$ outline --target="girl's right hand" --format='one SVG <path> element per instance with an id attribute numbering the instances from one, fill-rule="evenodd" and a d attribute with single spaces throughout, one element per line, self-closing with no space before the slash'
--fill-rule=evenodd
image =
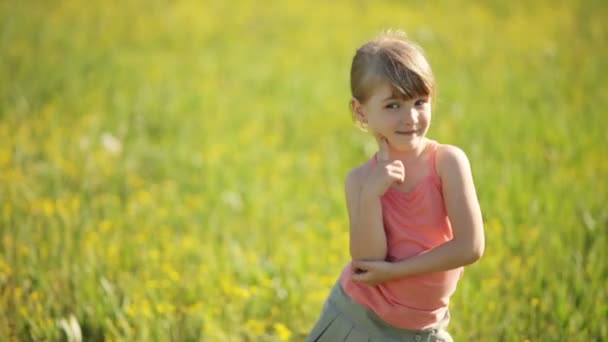
<path id="1" fill-rule="evenodd" d="M 389 147 L 387 139 L 382 136 L 375 136 L 379 146 L 379 150 L 377 154 L 376 163 L 367 177 L 363 190 L 366 194 L 380 197 L 389 189 L 392 184 L 404 182 L 405 176 L 405 171 L 403 163 L 399 160 L 395 160 L 391 161 L 389 155 Z"/>

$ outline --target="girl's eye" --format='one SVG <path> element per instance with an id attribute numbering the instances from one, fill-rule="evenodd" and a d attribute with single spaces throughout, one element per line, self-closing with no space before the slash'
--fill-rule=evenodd
<path id="1" fill-rule="evenodd" d="M 389 103 L 391 104 L 387 104 L 385 108 L 390 109 L 397 109 L 399 108 L 399 104 L 397 103 Z"/>
<path id="2" fill-rule="evenodd" d="M 415 102 L 415 106 L 422 106 L 428 102 L 428 100 L 426 99 L 420 99 Z"/>

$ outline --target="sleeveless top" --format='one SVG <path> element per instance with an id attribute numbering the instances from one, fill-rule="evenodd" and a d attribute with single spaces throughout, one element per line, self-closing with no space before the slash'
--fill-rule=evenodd
<path id="1" fill-rule="evenodd" d="M 403 277 L 373 286 L 352 281 L 352 262 L 344 268 L 339 280 L 344 290 L 353 300 L 370 309 L 384 321 L 398 328 L 417 330 L 432 328 L 446 316 L 450 297 L 456 289 L 457 284 L 463 272 L 463 267 L 450 270 Z M 436 247 L 452 239 L 452 229 L 444 204 L 441 181 L 436 172 L 435 161 L 437 142 L 431 141 L 428 147 L 429 173 L 413 190 L 406 192 L 391 187 L 381 198 L 384 226 L 388 244 L 387 261 L 396 261 L 412 257 Z M 375 165 L 375 155 L 370 162 Z"/>

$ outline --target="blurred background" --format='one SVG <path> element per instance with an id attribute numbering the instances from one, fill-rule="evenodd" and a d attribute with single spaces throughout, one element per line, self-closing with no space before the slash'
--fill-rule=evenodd
<path id="1" fill-rule="evenodd" d="M 461 147 L 470 158 L 484 217 L 487 241 L 485 257 L 467 269 L 452 302 L 450 331 L 457 341 L 608 340 L 608 230 L 608 118 L 608 88 L 605 76 L 608 65 L 608 5 L 603 1 L 353 1 L 25 1 L 0 1 L 0 340 L 26 340 L 193 341 L 301 341 L 316 320 L 326 296 L 348 259 L 348 230 L 343 192 L 344 175 L 375 152 L 375 141 L 352 124 L 348 108 L 350 63 L 356 47 L 388 27 L 402 29 L 425 49 L 439 84 L 430 138 Z"/>

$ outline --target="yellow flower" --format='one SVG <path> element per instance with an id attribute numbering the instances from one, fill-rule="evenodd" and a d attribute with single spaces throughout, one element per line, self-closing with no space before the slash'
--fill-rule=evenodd
<path id="1" fill-rule="evenodd" d="M 145 183 L 145 182 L 142 178 L 137 175 L 132 174 L 128 174 L 130 175 L 127 175 L 127 182 L 130 187 L 134 188 L 138 188 L 142 187 Z"/>
<path id="2" fill-rule="evenodd" d="M 154 249 L 150 250 L 147 253 L 148 258 L 149 258 L 153 261 L 159 260 L 160 256 L 160 252 L 158 250 Z"/>
<path id="3" fill-rule="evenodd" d="M 283 324 L 281 323 L 275 323 L 274 326 L 275 331 L 280 341 L 288 341 L 293 333 Z"/>
<path id="4" fill-rule="evenodd" d="M 3 264 L 1 259 L 0 261 L 0 282 L 2 282 L 6 280 L 12 273 L 12 269 L 7 264 Z"/>
<path id="5" fill-rule="evenodd" d="M 151 193 L 148 191 L 142 189 L 138 191 L 137 190 L 135 197 L 135 201 L 139 206 L 143 206 L 148 204 L 152 202 L 153 197 Z"/>
<path id="6" fill-rule="evenodd" d="M 55 206 L 53 201 L 49 199 L 45 199 L 42 203 L 42 208 L 44 213 L 47 217 L 51 217 L 54 213 L 55 211 Z"/>
<path id="7" fill-rule="evenodd" d="M 530 300 L 530 305 L 531 303 L 532 307 L 536 307 L 538 306 L 540 302 L 539 298 L 535 297 Z"/>
<path id="8" fill-rule="evenodd" d="M 33 303 L 34 302 L 38 301 L 41 297 L 40 292 L 34 290 L 30 295 L 30 299 Z"/>
<path id="9" fill-rule="evenodd" d="M 164 303 L 160 303 L 156 305 L 156 310 L 158 313 L 163 314 L 171 313 L 175 312 L 175 306 L 171 304 Z"/>
<path id="10" fill-rule="evenodd" d="M 108 220 L 104 220 L 99 223 L 99 229 L 101 233 L 107 233 L 111 230 L 112 226 L 112 222 Z"/>
<path id="11" fill-rule="evenodd" d="M 180 279 L 180 275 L 171 264 L 167 263 L 164 263 L 160 266 L 162 270 L 169 279 L 174 282 L 178 282 Z"/>
<path id="12" fill-rule="evenodd" d="M 157 289 L 161 287 L 160 282 L 157 280 L 151 279 L 144 282 L 146 288 L 151 289 Z"/>
<path id="13" fill-rule="evenodd" d="M 319 280 L 320 283 L 324 286 L 329 287 L 335 283 L 335 276 L 321 276 Z"/>
<path id="14" fill-rule="evenodd" d="M 200 302 L 197 302 L 188 306 L 187 306 L 186 310 L 191 313 L 195 313 L 199 312 L 203 310 L 203 303 L 199 301 Z"/>
<path id="15" fill-rule="evenodd" d="M 151 309 L 150 304 L 147 300 L 143 300 L 145 301 L 142 301 L 139 307 L 139 313 L 145 318 L 149 319 L 152 317 L 152 313 Z"/>
<path id="16" fill-rule="evenodd" d="M 258 337 L 264 334 L 265 330 L 265 326 L 264 322 L 254 319 L 249 319 L 245 324 L 246 329 L 253 335 L 257 337 Z"/>
<path id="17" fill-rule="evenodd" d="M 21 244 L 20 243 L 18 250 L 19 254 L 22 256 L 28 256 L 30 253 L 30 248 L 28 246 Z"/>
<path id="18" fill-rule="evenodd" d="M 135 306 L 132 304 L 127 304 L 125 308 L 125 313 L 130 317 L 135 317 L 137 314 Z"/>

